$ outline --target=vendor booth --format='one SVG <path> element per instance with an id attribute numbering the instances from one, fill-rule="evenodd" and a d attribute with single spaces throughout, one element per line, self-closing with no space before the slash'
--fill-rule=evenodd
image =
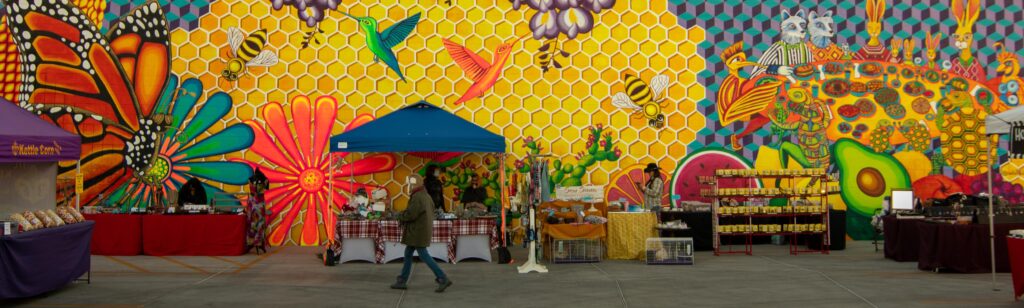
<path id="1" fill-rule="evenodd" d="M 493 153 L 499 156 L 500 164 L 504 169 L 505 138 L 491 132 L 434 105 L 422 101 L 403 108 L 341 134 L 331 137 L 332 166 L 338 166 L 334 162 L 340 155 L 334 153 L 410 153 L 431 156 L 450 156 L 454 153 Z M 396 221 L 384 220 L 379 222 L 367 221 L 338 221 L 330 236 L 341 243 L 341 261 L 362 260 L 380 263 L 401 259 L 404 246 L 400 243 L 401 229 Z M 491 249 L 498 246 L 498 233 L 493 219 L 477 219 L 473 220 L 435 220 L 431 246 L 427 248 L 433 257 L 449 262 L 470 258 L 475 258 L 491 261 Z M 501 182 L 504 183 L 504 170 L 501 170 Z M 500 194 L 504 195 L 507 191 L 502 187 Z M 505 203 L 506 198 L 500 197 L 501 202 Z"/>
<path id="2" fill-rule="evenodd" d="M 47 216 L 56 206 L 57 161 L 78 161 L 81 151 L 81 142 L 80 138 L 42 120 L 35 115 L 0 97 L 0 196 L 0 213 L 5 221 L 9 214 L 12 220 L 5 222 L 0 234 L 0 299 L 28 297 L 55 290 L 90 272 L 90 242 L 94 223 L 71 217 L 66 221 L 61 216 L 55 221 L 52 216 L 35 218 L 48 222 L 45 226 L 25 219 L 34 212 L 42 216 Z"/>

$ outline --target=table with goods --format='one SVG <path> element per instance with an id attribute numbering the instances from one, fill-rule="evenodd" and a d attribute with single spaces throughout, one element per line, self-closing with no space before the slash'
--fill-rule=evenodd
<path id="1" fill-rule="evenodd" d="M 992 259 L 990 243 L 990 225 L 978 218 L 987 220 L 988 208 L 967 206 L 965 207 L 932 207 L 923 212 L 910 215 L 889 215 L 882 218 L 885 241 L 885 257 L 900 262 L 917 262 L 919 269 L 927 271 L 969 273 L 984 273 L 992 271 Z M 1024 222 L 1018 217 L 1024 214 L 1024 207 L 1016 206 L 1001 206 L 993 210 L 996 223 L 991 226 L 994 232 L 995 270 L 999 272 L 1010 272 L 1011 269 L 1007 237 L 1013 229 L 1024 229 Z"/>
<path id="2" fill-rule="evenodd" d="M 402 230 L 400 222 L 390 219 L 354 219 L 354 217 L 345 217 L 336 223 L 335 239 L 340 245 L 339 253 L 341 262 L 359 260 L 382 264 L 403 258 L 405 245 L 401 244 Z M 431 246 L 427 248 L 432 257 L 453 263 L 470 258 L 476 258 L 490 261 L 490 250 L 496 248 L 500 240 L 494 216 L 479 216 L 474 218 L 456 219 L 435 219 L 433 227 Z M 477 242 L 482 239 L 482 243 Z"/>
<path id="3" fill-rule="evenodd" d="M 90 241 L 95 223 L 86 220 L 76 208 L 61 206 L 53 210 L 26 211 L 10 215 L 9 220 L 0 222 L 0 287 L 0 299 L 20 298 L 34 296 L 58 289 L 82 277 L 90 277 Z"/>
<path id="4" fill-rule="evenodd" d="M 713 200 L 712 208 L 713 246 L 716 255 L 740 253 L 749 255 L 753 253 L 753 237 L 776 236 L 789 237 L 790 254 L 795 254 L 811 252 L 829 254 L 830 226 L 828 196 L 839 191 L 834 176 L 826 173 L 824 169 L 788 169 L 782 170 L 718 169 L 714 176 L 701 176 L 699 182 L 708 188 L 702 188 L 702 195 Z M 807 187 L 759 188 L 764 179 L 776 179 L 793 181 L 804 178 L 812 179 L 811 186 Z M 805 235 L 818 236 L 824 244 L 813 250 L 801 248 L 798 240 Z M 747 188 L 720 188 L 719 184 L 722 179 L 740 179 L 748 183 Z M 786 199 L 786 206 L 769 206 L 768 199 L 781 198 Z M 738 239 L 743 244 L 743 250 L 734 250 L 732 244 Z"/>
<path id="5" fill-rule="evenodd" d="M 115 207 L 85 207 L 85 218 L 95 222 L 96 228 L 93 237 L 93 246 L 92 253 L 98 255 L 141 255 L 164 256 L 225 256 L 242 255 L 248 252 L 247 233 L 250 226 L 249 218 L 243 213 L 241 206 L 218 205 L 201 205 L 187 204 L 179 207 L 157 208 L 159 207 L 122 209 Z"/>
<path id="6" fill-rule="evenodd" d="M 1010 231 L 1010 234 L 1007 238 L 1008 255 L 1007 255 L 1010 262 L 1012 280 L 1014 288 L 1014 294 L 1015 300 L 1019 300 L 1024 294 L 1024 229 Z"/>

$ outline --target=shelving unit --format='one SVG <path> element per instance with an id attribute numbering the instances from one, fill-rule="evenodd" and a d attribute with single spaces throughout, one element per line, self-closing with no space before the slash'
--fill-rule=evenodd
<path id="1" fill-rule="evenodd" d="M 822 169 L 806 169 L 804 170 L 717 170 L 715 176 L 699 178 L 699 182 L 707 188 L 702 188 L 702 196 L 712 199 L 713 245 L 715 255 L 741 253 L 752 256 L 753 250 L 753 238 L 757 236 L 771 236 L 778 235 L 790 237 L 790 254 L 809 253 L 829 254 L 829 231 L 828 195 L 839 192 L 834 176 L 828 174 Z M 801 249 L 798 239 L 803 236 L 821 236 L 823 244 L 820 250 Z M 787 182 L 789 188 L 758 188 L 756 179 L 774 179 Z M 749 179 L 745 182 L 747 187 L 720 187 L 722 180 L 730 178 Z M 743 240 L 743 250 L 734 250 L 732 244 L 723 244 L 723 238 Z M 783 198 L 787 200 L 786 206 L 768 206 L 769 199 Z M 799 179 L 811 179 L 807 187 L 794 187 Z"/>

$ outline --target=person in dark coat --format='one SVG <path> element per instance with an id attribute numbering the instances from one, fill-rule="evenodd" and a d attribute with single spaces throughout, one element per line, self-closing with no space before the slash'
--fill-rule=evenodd
<path id="1" fill-rule="evenodd" d="M 176 205 L 180 207 L 186 204 L 208 204 L 207 196 L 204 188 L 201 182 L 196 177 L 192 177 L 181 186 Z"/>
<path id="2" fill-rule="evenodd" d="M 391 285 L 391 289 L 407 289 L 407 284 L 411 271 L 413 252 L 417 252 L 420 260 L 428 266 L 434 273 L 438 286 L 435 292 L 441 293 L 448 287 L 452 285 L 452 283 L 430 255 L 427 249 L 431 241 L 434 217 L 434 204 L 418 176 L 414 174 L 407 179 L 407 184 L 410 188 L 410 197 L 406 209 L 398 215 L 398 219 L 402 225 L 403 232 L 401 241 L 406 247 L 404 253 L 404 261 L 401 273 L 395 284 Z"/>
<path id="3" fill-rule="evenodd" d="M 443 182 L 440 180 L 441 170 L 438 166 L 432 165 L 427 168 L 423 185 L 424 185 L 432 201 L 435 208 L 441 211 L 445 211 L 446 210 L 443 193 Z"/>

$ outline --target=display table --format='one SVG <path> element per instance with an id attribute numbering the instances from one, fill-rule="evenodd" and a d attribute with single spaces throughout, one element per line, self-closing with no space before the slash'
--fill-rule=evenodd
<path id="1" fill-rule="evenodd" d="M 8 299 L 34 296 L 59 289 L 90 271 L 90 245 L 95 223 L 91 221 L 84 222 L 0 237 L 0 299 Z"/>
<path id="2" fill-rule="evenodd" d="M 620 212 L 610 212 L 608 215 L 608 237 L 606 242 L 608 259 L 633 260 L 638 260 L 644 258 L 645 245 L 648 238 L 657 236 L 655 228 L 658 222 L 655 213 L 651 212 L 642 213 Z"/>
<path id="3" fill-rule="evenodd" d="M 143 253 L 147 255 L 160 256 L 176 255 L 195 256 L 217 256 L 240 255 L 247 253 L 246 236 L 248 225 L 245 215 L 142 215 L 142 229 Z"/>
<path id="4" fill-rule="evenodd" d="M 1007 255 L 1012 272 L 1012 276 L 1015 300 L 1019 300 L 1024 294 L 1024 239 L 1009 238 L 1008 236 L 1007 241 L 1008 254 Z"/>
<path id="5" fill-rule="evenodd" d="M 498 233 L 496 220 L 489 218 L 482 218 L 480 219 L 463 219 L 454 221 L 452 233 L 453 239 L 452 245 L 456 248 L 453 262 L 457 262 L 465 259 L 474 258 L 491 262 L 491 250 L 498 247 L 500 238 Z"/>
<path id="6" fill-rule="evenodd" d="M 379 230 L 379 222 L 375 221 L 361 220 L 338 220 L 336 230 L 336 239 L 341 246 L 340 257 L 340 263 L 356 260 L 360 260 L 373 263 L 377 263 L 376 249 Z"/>
<path id="7" fill-rule="evenodd" d="M 917 219 L 898 219 L 894 216 L 887 216 L 883 218 L 884 250 L 885 258 L 900 262 L 918 261 L 920 241 L 918 224 L 923 222 L 923 220 Z"/>
<path id="8" fill-rule="evenodd" d="M 92 237 L 91 253 L 94 255 L 108 255 L 121 256 L 138 255 L 142 253 L 142 215 L 116 214 L 83 214 L 86 220 L 94 221 L 95 225 Z"/>
<path id="9" fill-rule="evenodd" d="M 663 234 L 658 235 L 662 237 L 692 237 L 694 241 L 694 250 L 699 251 L 709 251 L 713 250 L 713 241 L 712 212 L 688 212 L 662 211 L 658 214 L 661 215 L 661 221 L 664 222 L 679 220 L 686 223 L 689 228 L 688 232 L 678 232 L 670 230 L 666 230 Z"/>
<path id="10" fill-rule="evenodd" d="M 989 240 L 989 226 L 984 224 L 958 225 L 935 223 L 921 222 L 917 224 L 920 234 L 918 268 L 922 270 L 934 270 L 941 269 L 964 273 L 986 273 L 991 271 Z M 995 232 L 996 272 L 1010 272 L 1007 244 L 1005 240 L 1010 230 L 1024 228 L 1024 224 L 995 224 Z"/>
<path id="11" fill-rule="evenodd" d="M 384 263 L 403 258 L 404 254 L 405 245 L 401 243 L 402 230 L 398 221 L 391 220 L 379 221 L 379 229 L 377 243 L 376 255 L 377 263 Z M 448 262 L 452 262 L 455 257 L 455 250 L 452 244 L 452 230 L 454 224 L 452 220 L 435 220 L 433 226 L 433 231 L 431 241 L 431 245 L 427 248 L 432 257 Z M 419 254 L 414 252 L 414 257 Z"/>

